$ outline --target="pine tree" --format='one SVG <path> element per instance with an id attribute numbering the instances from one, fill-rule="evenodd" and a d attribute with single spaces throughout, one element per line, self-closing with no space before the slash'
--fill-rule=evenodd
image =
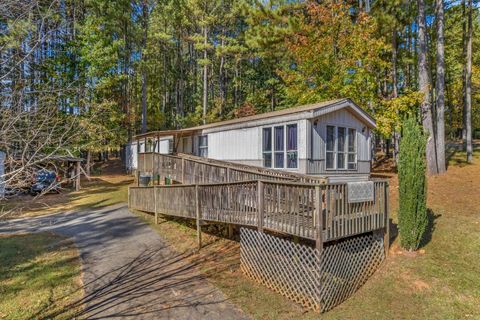
<path id="1" fill-rule="evenodd" d="M 424 100 L 421 107 L 422 109 L 422 119 L 423 127 L 428 136 L 426 151 L 427 157 L 427 166 L 429 174 L 437 174 L 438 172 L 434 130 L 433 115 L 431 103 L 431 96 L 430 89 L 431 83 L 429 73 L 428 56 L 426 16 L 425 0 L 417 0 L 418 10 L 418 26 L 419 30 L 418 35 L 418 44 L 419 48 L 418 57 L 419 89 L 424 95 Z"/>
<path id="2" fill-rule="evenodd" d="M 436 75 L 436 125 L 437 131 L 436 142 L 437 162 L 438 172 L 442 173 L 446 171 L 445 146 L 445 123 L 444 119 L 445 107 L 445 59 L 444 36 L 444 0 L 436 0 L 437 31 L 437 43 L 436 68 L 437 66 Z"/>

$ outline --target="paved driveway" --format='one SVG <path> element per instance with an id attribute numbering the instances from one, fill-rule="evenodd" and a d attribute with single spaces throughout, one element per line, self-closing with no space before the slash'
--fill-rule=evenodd
<path id="1" fill-rule="evenodd" d="M 221 292 L 206 281 L 196 269 L 195 265 L 187 259 L 186 254 L 179 254 L 170 249 L 160 237 L 146 224 L 141 221 L 124 206 L 116 206 L 96 211 L 54 215 L 43 217 L 0 222 L 0 233 L 50 231 L 70 237 L 74 240 L 80 251 L 83 264 L 83 280 L 85 291 L 84 303 L 87 309 L 78 317 L 93 319 L 118 318 L 151 319 L 244 319 L 248 317 L 229 302 Z"/>

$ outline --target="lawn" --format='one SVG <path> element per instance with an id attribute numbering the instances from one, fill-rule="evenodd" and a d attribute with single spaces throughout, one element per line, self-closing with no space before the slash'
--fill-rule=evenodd
<path id="1" fill-rule="evenodd" d="M 466 164 L 464 154 L 458 153 L 453 156 L 446 174 L 429 178 L 428 206 L 431 211 L 432 227 L 421 249 L 415 254 L 405 252 L 398 247 L 398 238 L 393 241 L 388 260 L 359 291 L 341 305 L 322 315 L 322 319 L 479 319 L 480 315 L 480 217 L 480 197 L 475 194 L 480 186 L 480 153 L 476 151 L 474 164 Z M 191 251 L 190 259 L 197 263 L 202 272 L 234 303 L 255 319 L 318 319 L 318 314 L 307 311 L 279 295 L 245 278 L 239 270 L 239 242 L 225 239 L 226 229 L 216 225 L 206 226 L 203 240 L 206 245 L 199 253 L 195 253 L 196 243 L 195 226 L 193 222 L 179 219 L 161 219 L 160 225 L 153 224 L 153 215 L 137 212 L 138 216 L 147 222 L 180 252 Z M 132 181 L 127 177 L 116 174 L 104 174 L 82 191 L 69 194 L 65 203 L 58 203 L 56 207 L 75 208 L 98 207 L 126 201 L 127 185 Z M 397 220 L 396 213 L 398 206 L 398 183 L 396 175 L 381 173 L 390 177 L 390 212 L 395 226 Z"/>
<path id="2" fill-rule="evenodd" d="M 480 197 L 475 194 L 480 186 L 480 153 L 476 151 L 474 164 L 466 164 L 464 154 L 458 153 L 452 157 L 448 172 L 443 175 L 429 178 L 428 205 L 431 211 L 431 230 L 427 235 L 423 246 L 417 253 L 411 254 L 398 248 L 398 238 L 393 242 L 388 260 L 361 289 L 341 305 L 322 315 L 323 319 L 480 319 L 480 212 Z M 200 267 L 210 280 L 224 292 L 236 304 L 255 319 L 311 319 L 318 318 L 318 314 L 306 311 L 279 295 L 246 279 L 239 270 L 239 247 L 237 242 L 218 237 L 212 234 L 225 233 L 224 229 L 213 226 L 208 230 L 212 233 L 203 237 L 207 245 L 199 254 L 193 254 L 192 259 L 200 263 Z M 191 250 L 196 247 L 195 229 L 193 223 L 174 219 L 163 219 L 159 225 L 154 225 L 152 216 L 144 213 L 137 213 L 140 217 L 151 224 L 165 239 L 180 251 Z M 397 222 L 396 212 L 398 207 L 398 183 L 396 175 L 390 174 L 391 214 L 395 226 Z"/>
<path id="3" fill-rule="evenodd" d="M 72 304 L 83 296 L 81 281 L 80 261 L 77 249 L 69 239 L 49 233 L 0 236 L 0 319 L 43 319 L 47 318 L 70 319 L 82 307 L 76 304 Z M 60 312 L 63 316 L 54 316 Z"/>

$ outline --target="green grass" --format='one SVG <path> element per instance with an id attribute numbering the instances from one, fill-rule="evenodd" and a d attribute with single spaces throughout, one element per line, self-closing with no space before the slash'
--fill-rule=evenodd
<path id="1" fill-rule="evenodd" d="M 325 315 L 325 319 L 355 319 L 357 314 L 361 314 L 363 319 L 411 319 L 412 317 L 422 319 L 477 319 L 480 315 L 480 288 L 479 283 L 480 266 L 478 262 L 480 258 L 480 225 L 477 217 L 448 216 L 444 214 L 436 219 L 431 241 L 419 253 L 411 255 L 399 250 L 393 252 L 385 266 L 380 270 L 349 300 Z"/>
<path id="2" fill-rule="evenodd" d="M 58 319 L 70 319 L 80 307 L 70 307 L 71 303 L 81 298 L 83 294 L 80 278 L 80 262 L 77 250 L 71 241 L 60 236 L 48 233 L 32 234 L 5 236 L 0 236 L 0 319 L 35 319 L 50 318 L 50 315 L 61 312 L 61 316 L 54 317 Z"/>
<path id="3" fill-rule="evenodd" d="M 189 258 L 200 263 L 199 268 L 230 300 L 255 319 L 354 319 L 480 319 L 480 197 L 475 196 L 480 178 L 480 153 L 476 151 L 474 164 L 466 165 L 463 161 L 463 156 L 460 151 L 452 158 L 448 172 L 444 175 L 429 179 L 429 205 L 435 217 L 431 237 L 417 254 L 408 254 L 398 248 L 398 238 L 394 243 L 388 260 L 359 291 L 346 301 L 332 310 L 322 315 L 307 311 L 278 294 L 245 278 L 239 269 L 239 243 L 213 235 L 226 231 L 219 227 L 203 227 L 211 234 L 204 234 L 203 238 L 205 246 L 199 253 L 193 253 L 196 248 L 195 224 L 176 219 L 162 219 L 159 225 L 154 225 L 152 215 L 137 212 L 138 216 L 149 224 L 179 252 L 190 252 Z M 128 183 L 124 178 L 97 181 L 79 192 L 70 194 L 64 206 L 70 208 L 94 208 L 126 201 Z M 395 223 L 398 198 L 394 194 L 392 198 L 392 216 Z M 390 188 L 392 193 L 396 192 L 395 177 Z M 0 302 L 0 312 L 7 313 L 3 310 L 5 302 Z M 0 257 L 3 261 L 3 250 L 0 246 Z M 5 279 L 1 278 L 2 290 Z"/>
<path id="4" fill-rule="evenodd" d="M 467 160 L 466 152 L 464 151 L 454 151 L 448 158 L 448 165 L 451 166 L 458 166 L 462 167 L 463 166 L 468 165 Z M 480 149 L 474 149 L 473 154 L 474 158 L 479 159 L 480 157 Z"/>
<path id="5" fill-rule="evenodd" d="M 70 199 L 68 205 L 69 210 L 92 208 L 100 208 L 120 203 L 124 203 L 126 201 L 128 193 L 128 186 L 131 182 L 131 180 L 112 182 L 104 180 L 86 187 L 78 192 L 73 192 L 69 195 Z"/>
<path id="6" fill-rule="evenodd" d="M 235 254 L 230 253 L 224 257 L 217 257 L 213 259 L 208 257 L 231 247 L 232 241 L 212 237 L 205 240 L 208 244 L 202 251 L 200 259 L 205 259 L 201 269 L 215 285 L 221 289 L 230 300 L 255 319 L 428 319 L 480 319 L 480 198 L 475 194 L 480 180 L 480 153 L 476 151 L 474 164 L 468 165 L 462 162 L 462 152 L 457 153 L 446 175 L 429 178 L 429 206 L 432 210 L 432 228 L 419 252 L 411 254 L 398 248 L 398 239 L 393 243 L 390 256 L 385 264 L 349 299 L 329 312 L 321 315 L 307 311 L 272 291 L 245 278 L 239 270 L 238 245 L 234 248 Z M 170 243 L 180 251 L 195 248 L 195 230 L 192 224 L 170 220 L 162 220 L 160 225 L 153 225 L 153 217 L 144 213 L 137 213 L 164 237 Z M 396 224 L 397 219 L 395 211 L 399 204 L 394 203 L 391 216 Z M 397 193 L 396 178 L 390 189 L 392 193 Z M 398 196 L 392 197 L 396 203 Z"/>

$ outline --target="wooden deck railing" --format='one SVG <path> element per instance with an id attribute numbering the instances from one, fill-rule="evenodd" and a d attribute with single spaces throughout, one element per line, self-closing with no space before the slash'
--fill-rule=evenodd
<path id="1" fill-rule="evenodd" d="M 387 182 L 383 181 L 374 182 L 374 200 L 360 203 L 351 203 L 347 201 L 346 184 L 327 184 L 319 185 L 282 181 L 256 180 L 238 182 L 139 187 L 129 187 L 129 204 L 132 209 L 200 220 L 256 227 L 261 230 L 266 229 L 317 241 L 320 246 L 325 242 L 385 228 L 388 219 L 386 197 Z"/>
<path id="2" fill-rule="evenodd" d="M 178 155 L 170 155 L 155 153 L 138 153 L 138 166 L 137 171 L 142 173 L 147 172 L 162 180 L 167 177 L 184 184 L 233 182 L 255 180 L 261 179 L 266 180 L 293 181 L 309 183 L 326 183 L 325 177 L 316 177 L 296 173 L 257 167 L 223 161 L 204 158 L 184 154 Z"/>

